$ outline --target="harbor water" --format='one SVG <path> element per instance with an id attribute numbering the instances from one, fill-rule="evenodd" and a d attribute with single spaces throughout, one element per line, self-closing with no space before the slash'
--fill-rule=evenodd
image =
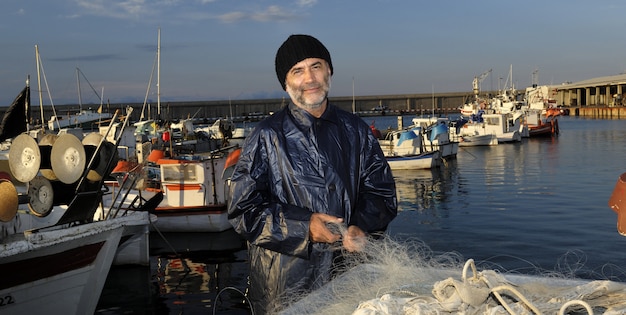
<path id="1" fill-rule="evenodd" d="M 603 120 L 574 117 L 559 117 L 560 133 L 558 137 L 525 139 L 520 143 L 505 144 L 489 147 L 461 147 L 456 159 L 435 170 L 395 171 L 400 214 L 389 226 L 388 234 L 399 239 L 407 238 L 421 240 L 436 253 L 455 253 L 466 259 L 473 258 L 480 267 L 527 274 L 540 274 L 551 272 L 570 277 L 626 281 L 626 237 L 619 235 L 616 229 L 617 215 L 606 205 L 619 176 L 626 171 L 626 120 Z M 227 232 L 216 234 L 195 234 L 167 235 L 151 234 L 153 250 L 150 267 L 115 267 L 110 271 L 96 314 L 251 314 L 243 303 L 246 289 L 247 261 L 245 245 Z M 379 129 L 394 128 L 398 125 L 395 115 L 365 118 L 369 125 L 373 120 Z M 411 116 L 402 118 L 405 126 L 410 124 Z"/>

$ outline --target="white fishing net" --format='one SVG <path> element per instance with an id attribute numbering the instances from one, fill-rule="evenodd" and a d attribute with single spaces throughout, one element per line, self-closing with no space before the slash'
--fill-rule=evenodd
<path id="1" fill-rule="evenodd" d="M 293 301 L 279 313 L 284 315 L 321 314 L 327 315 L 334 314 L 370 315 L 405 314 L 418 315 L 425 314 L 607 314 L 626 314 L 626 284 L 612 281 L 591 281 L 567 278 L 553 274 L 541 276 L 501 273 L 491 269 L 478 271 L 473 260 L 464 261 L 456 254 L 433 255 L 426 245 L 418 241 L 399 242 L 386 238 L 381 240 L 368 242 L 364 252 L 358 255 L 348 256 L 351 261 L 345 272 L 320 289 L 304 297 L 298 296 L 289 297 Z"/>

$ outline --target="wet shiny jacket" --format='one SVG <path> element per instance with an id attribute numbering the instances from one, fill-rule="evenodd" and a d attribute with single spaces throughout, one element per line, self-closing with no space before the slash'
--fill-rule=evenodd
<path id="1" fill-rule="evenodd" d="M 250 297 L 257 314 L 265 313 L 271 309 L 270 303 L 286 290 L 306 292 L 316 288 L 329 280 L 334 258 L 339 254 L 330 244 L 312 243 L 309 239 L 309 220 L 313 212 L 324 213 L 344 218 L 344 222 L 357 226 L 369 233 L 383 232 L 397 213 L 395 184 L 391 171 L 381 150 L 368 125 L 359 117 L 330 105 L 320 119 L 315 117 L 291 104 L 259 124 L 246 139 L 231 181 L 231 201 L 229 205 L 229 218 L 236 231 L 249 242 L 250 270 Z"/>

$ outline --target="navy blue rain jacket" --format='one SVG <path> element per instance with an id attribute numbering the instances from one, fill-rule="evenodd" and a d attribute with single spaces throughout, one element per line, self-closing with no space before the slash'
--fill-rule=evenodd
<path id="1" fill-rule="evenodd" d="M 271 309 L 269 305 L 285 292 L 308 292 L 329 281 L 334 258 L 339 254 L 330 244 L 312 243 L 309 239 L 309 219 L 313 213 L 324 213 L 343 218 L 348 225 L 356 225 L 368 233 L 384 232 L 397 213 L 397 205 L 395 184 L 391 171 L 378 143 L 367 124 L 359 117 L 330 105 L 320 118 L 315 118 L 292 103 L 260 123 L 246 139 L 231 181 L 231 201 L 229 205 L 229 218 L 236 231 L 249 242 L 250 270 L 250 298 L 256 313 L 262 314 Z"/>

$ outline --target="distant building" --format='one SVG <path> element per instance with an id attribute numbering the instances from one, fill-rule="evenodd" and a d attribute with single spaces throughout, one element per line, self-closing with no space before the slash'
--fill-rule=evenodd
<path id="1" fill-rule="evenodd" d="M 577 107 L 582 106 L 605 106 L 609 107 L 626 105 L 626 101 L 623 101 L 625 96 L 626 86 L 626 74 L 600 77 L 587 80 L 559 85 L 554 85 L 550 86 L 551 93 L 551 98 L 554 98 L 560 105 Z"/>

